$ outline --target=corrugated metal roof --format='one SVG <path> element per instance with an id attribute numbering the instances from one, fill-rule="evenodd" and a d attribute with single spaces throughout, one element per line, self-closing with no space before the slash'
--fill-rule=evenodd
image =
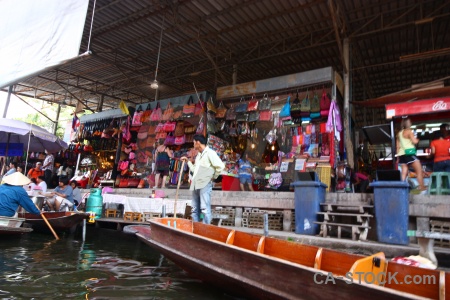
<path id="1" fill-rule="evenodd" d="M 360 101 L 381 96 L 409 88 L 413 84 L 431 81 L 448 76 L 450 72 L 449 55 L 403 62 L 399 61 L 400 56 L 450 47 L 450 2 L 443 0 L 297 0 L 167 0 L 153 1 L 135 0 L 119 1 L 97 0 L 91 43 L 92 57 L 87 59 L 54 69 L 19 83 L 14 90 L 19 95 L 35 96 L 44 100 L 61 102 L 68 96 L 78 98 L 95 110 L 102 95 L 105 109 L 117 107 L 120 98 L 132 103 L 145 102 L 155 97 L 155 90 L 150 89 L 150 83 L 154 81 L 161 25 L 164 16 L 162 47 L 157 80 L 161 82 L 159 98 L 168 98 L 193 92 L 193 82 L 199 90 L 214 91 L 216 87 L 232 84 L 233 66 L 237 66 L 237 83 L 246 82 L 316 69 L 329 66 L 340 72 L 343 68 L 338 45 L 346 37 L 350 38 L 351 54 L 351 101 Z M 85 53 L 87 46 L 93 5 L 91 1 L 82 41 L 80 53 Z M 384 118 L 384 113 L 380 110 L 369 112 L 375 116 L 368 118 L 361 114 L 356 117 L 358 123 L 376 123 Z M 340 40 L 336 37 L 335 24 Z M 333 24 L 333 14 L 337 20 Z"/>

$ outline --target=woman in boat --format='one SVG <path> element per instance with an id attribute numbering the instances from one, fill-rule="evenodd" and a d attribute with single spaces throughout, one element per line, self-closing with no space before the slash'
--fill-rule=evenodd
<path id="1" fill-rule="evenodd" d="M 68 185 L 69 181 L 67 177 L 61 177 L 59 180 L 59 186 L 55 188 L 53 193 L 49 194 L 53 197 L 46 200 L 46 201 L 51 211 L 61 211 L 65 209 L 73 208 L 73 191 L 72 186 Z"/>
<path id="2" fill-rule="evenodd" d="M 17 210 L 20 205 L 26 210 L 34 214 L 39 214 L 41 213 L 30 198 L 23 187 L 25 185 L 30 184 L 30 179 L 18 172 L 12 174 L 3 178 L 4 184 L 0 186 L 0 216 L 11 217 L 15 216 Z"/>

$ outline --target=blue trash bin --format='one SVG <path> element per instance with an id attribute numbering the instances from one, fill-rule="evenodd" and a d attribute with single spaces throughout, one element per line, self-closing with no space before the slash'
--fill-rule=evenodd
<path id="1" fill-rule="evenodd" d="M 294 187 L 295 207 L 295 234 L 315 235 L 319 233 L 320 225 L 313 223 L 319 221 L 317 213 L 321 211 L 320 204 L 325 202 L 325 196 L 327 185 L 318 181 L 296 181 L 290 185 Z"/>
<path id="2" fill-rule="evenodd" d="M 374 189 L 374 204 L 376 221 L 376 225 L 378 241 L 390 244 L 398 244 L 405 245 L 409 244 L 409 239 L 407 235 L 409 212 L 409 186 L 408 182 L 402 181 L 377 181 L 370 184 Z"/>

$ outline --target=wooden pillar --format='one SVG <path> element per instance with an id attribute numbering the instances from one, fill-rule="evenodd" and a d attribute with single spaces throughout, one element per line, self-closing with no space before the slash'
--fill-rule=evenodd
<path id="1" fill-rule="evenodd" d="M 345 88 L 344 97 L 344 111 L 343 115 L 344 127 L 344 143 L 346 150 L 347 161 L 350 167 L 354 169 L 354 149 L 352 139 L 351 124 L 350 120 L 351 116 L 350 111 L 350 68 L 349 45 L 349 39 L 347 38 L 343 41 L 344 47 L 344 59 L 345 63 L 344 72 L 344 84 Z"/>

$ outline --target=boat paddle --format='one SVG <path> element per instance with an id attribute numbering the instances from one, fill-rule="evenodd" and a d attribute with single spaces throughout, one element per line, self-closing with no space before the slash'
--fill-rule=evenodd
<path id="1" fill-rule="evenodd" d="M 177 187 L 176 192 L 174 206 L 174 217 L 177 218 L 177 203 L 179 194 L 179 190 L 182 178 L 183 171 L 184 169 L 185 161 L 183 160 L 181 167 L 180 173 L 179 175 Z"/>
<path id="2" fill-rule="evenodd" d="M 41 212 L 41 216 L 53 234 L 56 240 L 59 240 L 59 237 L 58 236 L 51 225 L 48 221 L 43 212 Z M 36 206 L 38 209 L 39 211 L 39 208 L 36 204 Z"/>

